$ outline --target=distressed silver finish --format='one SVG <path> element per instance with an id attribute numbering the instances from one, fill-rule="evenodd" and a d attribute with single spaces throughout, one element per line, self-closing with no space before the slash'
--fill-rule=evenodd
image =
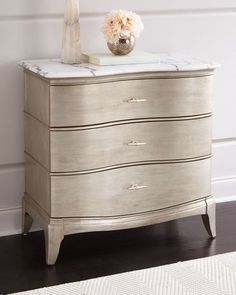
<path id="1" fill-rule="evenodd" d="M 116 42 L 112 43 L 108 42 L 107 44 L 110 51 L 115 55 L 126 55 L 133 51 L 133 48 L 134 50 L 136 44 L 136 40 L 135 37 L 131 36 L 130 38 L 121 38 Z"/>
<path id="2" fill-rule="evenodd" d="M 202 215 L 204 224 L 210 236 L 215 237 L 215 202 L 211 195 L 211 170 L 212 78 L 213 70 L 176 72 L 130 73 L 100 77 L 92 77 L 48 79 L 38 74 L 33 74 L 27 70 L 26 76 L 25 123 L 26 179 L 26 191 L 23 201 L 23 233 L 26 234 L 32 225 L 32 219 L 37 220 L 43 227 L 45 234 L 46 258 L 49 265 L 56 263 L 61 241 L 65 235 L 69 234 L 92 231 L 123 229 L 147 225 L 193 215 Z"/>

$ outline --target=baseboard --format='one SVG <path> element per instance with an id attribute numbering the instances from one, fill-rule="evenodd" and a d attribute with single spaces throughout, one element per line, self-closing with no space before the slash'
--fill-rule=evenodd
<path id="1" fill-rule="evenodd" d="M 218 203 L 234 201 L 236 201 L 236 177 L 221 177 L 213 179 L 212 184 L 212 189 L 213 195 Z"/>
<path id="2" fill-rule="evenodd" d="M 232 202 L 236 202 L 236 196 L 230 196 L 226 197 L 218 198 L 216 200 L 216 203 L 223 203 Z"/>
<path id="3" fill-rule="evenodd" d="M 0 236 L 7 236 L 19 234 L 22 232 L 21 226 L 22 224 L 22 209 L 20 208 L 11 208 L 9 209 L 5 209 L 0 211 Z M 41 230 L 40 226 L 36 224 L 34 224 L 31 231 L 36 231 Z"/>
<path id="4" fill-rule="evenodd" d="M 236 201 L 236 156 L 235 158 L 236 152 L 236 138 L 227 138 L 223 139 L 213 140 L 213 166 L 212 193 L 218 203 L 233 201 Z"/>

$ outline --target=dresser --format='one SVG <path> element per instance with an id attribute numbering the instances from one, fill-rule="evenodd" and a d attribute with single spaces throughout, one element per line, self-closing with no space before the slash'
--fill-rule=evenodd
<path id="1" fill-rule="evenodd" d="M 144 226 L 195 215 L 201 215 L 207 232 L 211 237 L 215 237 L 215 202 L 211 194 L 211 178 L 212 104 L 213 73 L 218 64 L 204 62 L 193 58 L 162 54 L 159 63 L 154 64 L 111 66 L 100 67 L 84 63 L 77 65 L 66 65 L 57 60 L 22 61 L 20 65 L 24 68 L 25 78 L 25 145 L 26 187 L 23 199 L 23 233 L 27 235 L 34 219 L 41 225 L 45 232 L 46 260 L 48 265 L 56 264 L 61 242 L 66 235 L 85 232 L 117 230 Z"/>

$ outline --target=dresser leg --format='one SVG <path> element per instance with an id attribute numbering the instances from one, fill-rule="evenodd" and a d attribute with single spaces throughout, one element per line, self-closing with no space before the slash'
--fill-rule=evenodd
<path id="1" fill-rule="evenodd" d="M 54 265 L 56 262 L 59 252 L 61 243 L 64 237 L 63 229 L 63 225 L 61 222 L 55 223 L 57 224 L 50 223 L 44 231 L 45 239 L 46 259 L 47 264 L 50 265 Z"/>
<path id="2" fill-rule="evenodd" d="M 22 233 L 23 235 L 27 235 L 33 223 L 33 219 L 26 211 L 26 203 L 24 198 L 23 197 L 22 206 Z"/>
<path id="3" fill-rule="evenodd" d="M 213 198 L 211 199 L 207 199 L 206 201 L 207 209 L 207 213 L 206 215 L 202 215 L 202 219 L 205 227 L 209 235 L 213 238 L 217 237 L 216 236 L 216 205 L 214 200 Z"/>

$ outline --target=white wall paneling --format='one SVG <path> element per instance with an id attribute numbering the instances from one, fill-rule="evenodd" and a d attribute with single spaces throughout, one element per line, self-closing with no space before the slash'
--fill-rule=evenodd
<path id="1" fill-rule="evenodd" d="M 1 166 L 0 173 L 0 184 L 1 192 L 0 190 L 1 195 L 0 202 L 0 210 L 4 210 L 11 209 L 17 207 L 17 208 L 21 206 L 21 201 L 22 193 L 24 190 L 24 169 L 23 164 L 19 165 L 16 164 L 14 165 Z"/>
<path id="2" fill-rule="evenodd" d="M 80 0 L 81 12 L 83 14 L 103 14 L 110 10 L 120 8 L 128 9 L 140 12 L 152 12 L 159 13 L 166 12 L 193 11 L 207 11 L 214 12 L 219 10 L 232 11 L 236 8 L 235 0 L 203 0 L 199 1 L 179 0 L 172 1 L 156 0 L 147 0 L 144 4 L 144 0 Z M 64 0 L 8 0 L 7 2 L 0 4 L 1 9 L 0 14 L 5 17 L 26 16 L 30 17 L 35 16 L 45 17 L 50 15 L 53 16 L 62 14 L 64 6 Z"/>
<path id="3" fill-rule="evenodd" d="M 236 138 L 230 138 L 226 139 L 215 140 L 213 144 L 213 171 L 212 186 L 213 194 L 218 202 L 220 202 L 236 200 Z"/>
<path id="4" fill-rule="evenodd" d="M 214 60 L 222 64 L 222 68 L 217 71 L 215 79 L 214 115 L 214 129 L 213 190 L 214 194 L 219 201 L 226 201 L 236 197 L 236 105 L 234 84 L 236 80 L 236 0 L 207 0 L 195 1 L 181 0 L 177 1 L 151 0 L 80 0 L 81 8 L 82 46 L 84 50 L 100 51 L 106 49 L 105 40 L 100 32 L 100 28 L 104 14 L 113 8 L 133 9 L 142 15 L 145 26 L 145 30 L 138 42 L 137 48 L 154 52 L 174 52 L 185 53 L 210 60 Z M 64 0 L 9 0 L 0 2 L 0 235 L 12 234 L 20 231 L 21 221 L 21 197 L 24 191 L 23 142 L 23 75 L 21 69 L 15 64 L 22 59 L 28 59 L 54 57 L 60 56 Z"/>

